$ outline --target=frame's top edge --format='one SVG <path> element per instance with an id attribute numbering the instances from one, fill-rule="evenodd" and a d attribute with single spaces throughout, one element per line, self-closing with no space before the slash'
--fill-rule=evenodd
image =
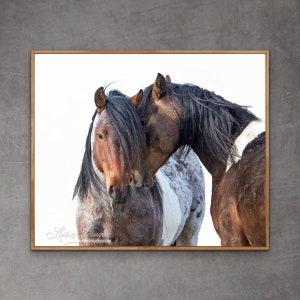
<path id="1" fill-rule="evenodd" d="M 31 50 L 31 54 L 269 54 L 269 50 Z"/>

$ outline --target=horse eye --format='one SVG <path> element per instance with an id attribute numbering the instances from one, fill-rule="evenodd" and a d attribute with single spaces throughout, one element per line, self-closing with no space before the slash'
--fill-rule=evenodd
<path id="1" fill-rule="evenodd" d="M 97 134 L 100 140 L 101 139 L 102 140 L 104 138 L 102 134 L 100 133 L 101 134 Z"/>

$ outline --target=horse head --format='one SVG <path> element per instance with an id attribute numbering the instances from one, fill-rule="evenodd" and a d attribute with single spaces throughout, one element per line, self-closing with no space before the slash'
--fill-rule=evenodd
<path id="1" fill-rule="evenodd" d="M 140 149 L 143 143 L 141 126 L 135 108 L 130 102 L 128 97 L 117 91 L 110 92 L 107 97 L 102 86 L 95 92 L 95 102 L 97 109 L 97 113 L 93 124 L 93 128 L 91 136 L 91 144 L 93 160 L 96 169 L 104 174 L 106 181 L 106 185 L 107 191 L 111 198 L 117 203 L 125 202 L 126 198 L 130 191 L 131 175 L 134 169 L 138 169 L 140 160 Z M 134 101 L 138 101 L 137 97 Z"/>
<path id="2" fill-rule="evenodd" d="M 168 88 L 171 83 L 170 75 L 167 75 L 165 79 L 159 72 L 154 83 L 154 84 L 145 89 L 143 99 L 139 101 L 135 105 L 137 108 L 145 136 L 146 140 L 146 148 L 142 151 L 141 156 L 142 162 L 139 170 L 133 173 L 133 181 L 136 187 L 143 186 L 151 186 L 153 183 L 153 177 L 158 170 L 178 148 L 180 125 L 180 118 L 181 108 L 172 101 Z M 134 102 L 134 98 L 138 98 L 141 93 L 140 91 L 136 96 L 132 97 L 130 101 Z"/>

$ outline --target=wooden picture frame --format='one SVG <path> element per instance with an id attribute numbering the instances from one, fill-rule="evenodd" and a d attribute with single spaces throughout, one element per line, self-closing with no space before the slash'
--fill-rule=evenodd
<path id="1" fill-rule="evenodd" d="M 206 250 L 269 250 L 269 50 L 117 50 L 94 51 L 88 50 L 32 50 L 31 55 L 31 250 Z M 86 137 L 95 108 L 94 93 L 101 86 L 108 86 L 107 90 L 115 88 L 130 96 L 153 83 L 158 72 L 164 75 L 169 74 L 174 82 L 195 84 L 213 91 L 227 99 L 242 105 L 258 106 L 259 117 L 265 120 L 266 142 L 266 164 L 265 168 L 266 182 L 265 190 L 266 196 L 266 246 L 254 246 L 232 247 L 216 245 L 216 242 L 195 246 L 83 246 L 77 245 L 76 216 L 76 204 L 72 199 L 73 190 L 79 173 L 83 155 Z M 206 205 L 205 219 L 210 219 L 210 206 Z M 208 235 L 217 236 L 216 232 L 210 231 Z M 212 188 L 207 181 L 208 189 Z M 260 100 L 253 101 L 256 97 Z"/>

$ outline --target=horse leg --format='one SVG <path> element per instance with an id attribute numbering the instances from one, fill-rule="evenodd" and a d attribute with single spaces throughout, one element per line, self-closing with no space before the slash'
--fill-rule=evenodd
<path id="1" fill-rule="evenodd" d="M 183 229 L 176 241 L 176 246 L 197 246 L 198 244 L 198 237 L 200 228 L 202 224 L 203 218 L 204 220 L 205 206 L 205 201 L 204 190 L 203 193 L 194 193 L 199 195 L 198 196 L 193 198 L 192 204 L 191 206 L 190 213 L 187 219 Z"/>

